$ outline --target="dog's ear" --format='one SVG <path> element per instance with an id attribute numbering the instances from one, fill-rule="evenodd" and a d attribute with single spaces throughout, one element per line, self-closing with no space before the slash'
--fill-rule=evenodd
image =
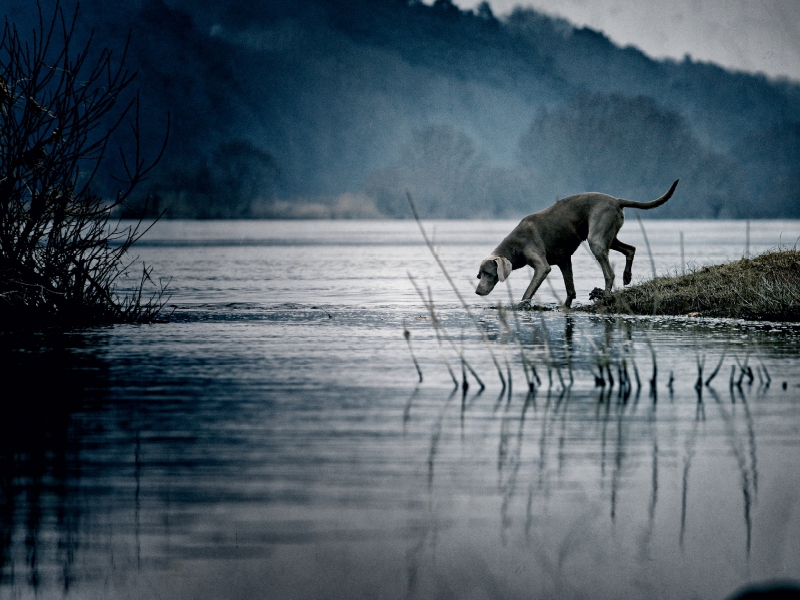
<path id="1" fill-rule="evenodd" d="M 500 256 L 495 258 L 496 263 L 498 268 L 497 267 L 498 278 L 500 282 L 504 282 L 512 271 L 512 263 L 505 257 Z"/>

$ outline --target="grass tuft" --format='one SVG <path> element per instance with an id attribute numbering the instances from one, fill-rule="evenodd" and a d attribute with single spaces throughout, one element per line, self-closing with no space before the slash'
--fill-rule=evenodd
<path id="1" fill-rule="evenodd" d="M 662 276 L 610 294 L 599 296 L 592 305 L 582 308 L 591 312 L 613 312 L 649 315 L 678 315 L 739 318 L 749 320 L 800 321 L 800 250 L 779 249 L 767 252 L 751 259 L 746 258 L 725 264 L 691 269 L 683 275 Z"/>

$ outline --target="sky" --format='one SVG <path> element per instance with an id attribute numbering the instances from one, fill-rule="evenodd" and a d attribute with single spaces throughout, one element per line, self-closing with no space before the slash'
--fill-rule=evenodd
<path id="1" fill-rule="evenodd" d="M 578 26 L 585 26 L 602 31 L 614 42 L 623 46 L 631 45 L 637 47 L 653 58 L 671 57 L 680 60 L 688 53 L 694 60 L 714 62 L 728 68 L 754 73 L 761 72 L 771 77 L 785 77 L 800 82 L 800 0 L 677 0 L 646 2 L 639 0 L 488 0 L 497 16 L 507 14 L 517 5 L 531 7 L 548 14 L 565 18 Z M 461 8 L 472 8 L 481 0 L 453 0 Z"/>

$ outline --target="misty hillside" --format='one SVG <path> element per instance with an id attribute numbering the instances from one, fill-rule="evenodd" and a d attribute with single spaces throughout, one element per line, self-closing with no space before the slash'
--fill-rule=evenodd
<path id="1" fill-rule="evenodd" d="M 168 153 L 147 185 L 170 217 L 288 217 L 409 216 L 403 190 L 410 189 L 425 217 L 513 217 L 536 211 L 567 195 L 592 189 L 635 200 L 649 200 L 663 193 L 674 179 L 681 178 L 678 194 L 650 217 L 800 217 L 800 84 L 731 72 L 709 64 L 651 60 L 636 49 L 616 47 L 603 34 L 522 9 L 499 21 L 486 4 L 473 11 L 461 11 L 447 0 L 437 0 L 431 7 L 413 0 L 134 0 L 122 7 L 96 0 L 81 3 L 82 27 L 95 29 L 96 43 L 120 49 L 131 29 L 130 67 L 138 71 L 148 138 L 157 147 L 169 111 L 173 120 Z M 7 13 L 12 20 L 31 25 L 28 0 L 12 0 Z"/>

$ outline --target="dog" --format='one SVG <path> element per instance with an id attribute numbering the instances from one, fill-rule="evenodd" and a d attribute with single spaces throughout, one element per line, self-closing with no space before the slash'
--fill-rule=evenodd
<path id="1" fill-rule="evenodd" d="M 571 256 L 585 239 L 603 271 L 606 294 L 611 292 L 615 276 L 608 259 L 609 249 L 625 254 L 626 264 L 622 281 L 627 286 L 631 281 L 635 247 L 617 240 L 617 234 L 624 221 L 623 208 L 651 209 L 662 205 L 672 197 L 679 181 L 677 179 L 666 194 L 650 202 L 639 202 L 620 199 L 597 192 L 582 193 L 565 198 L 546 209 L 523 218 L 519 225 L 482 261 L 478 275 L 480 282 L 475 290 L 478 295 L 484 296 L 490 293 L 497 283 L 505 281 L 512 271 L 529 265 L 534 269 L 534 275 L 523 296 L 523 302 L 530 300 L 551 270 L 551 264 L 559 266 L 565 282 L 567 297 L 564 305 L 569 308 L 576 296 L 573 279 Z"/>

